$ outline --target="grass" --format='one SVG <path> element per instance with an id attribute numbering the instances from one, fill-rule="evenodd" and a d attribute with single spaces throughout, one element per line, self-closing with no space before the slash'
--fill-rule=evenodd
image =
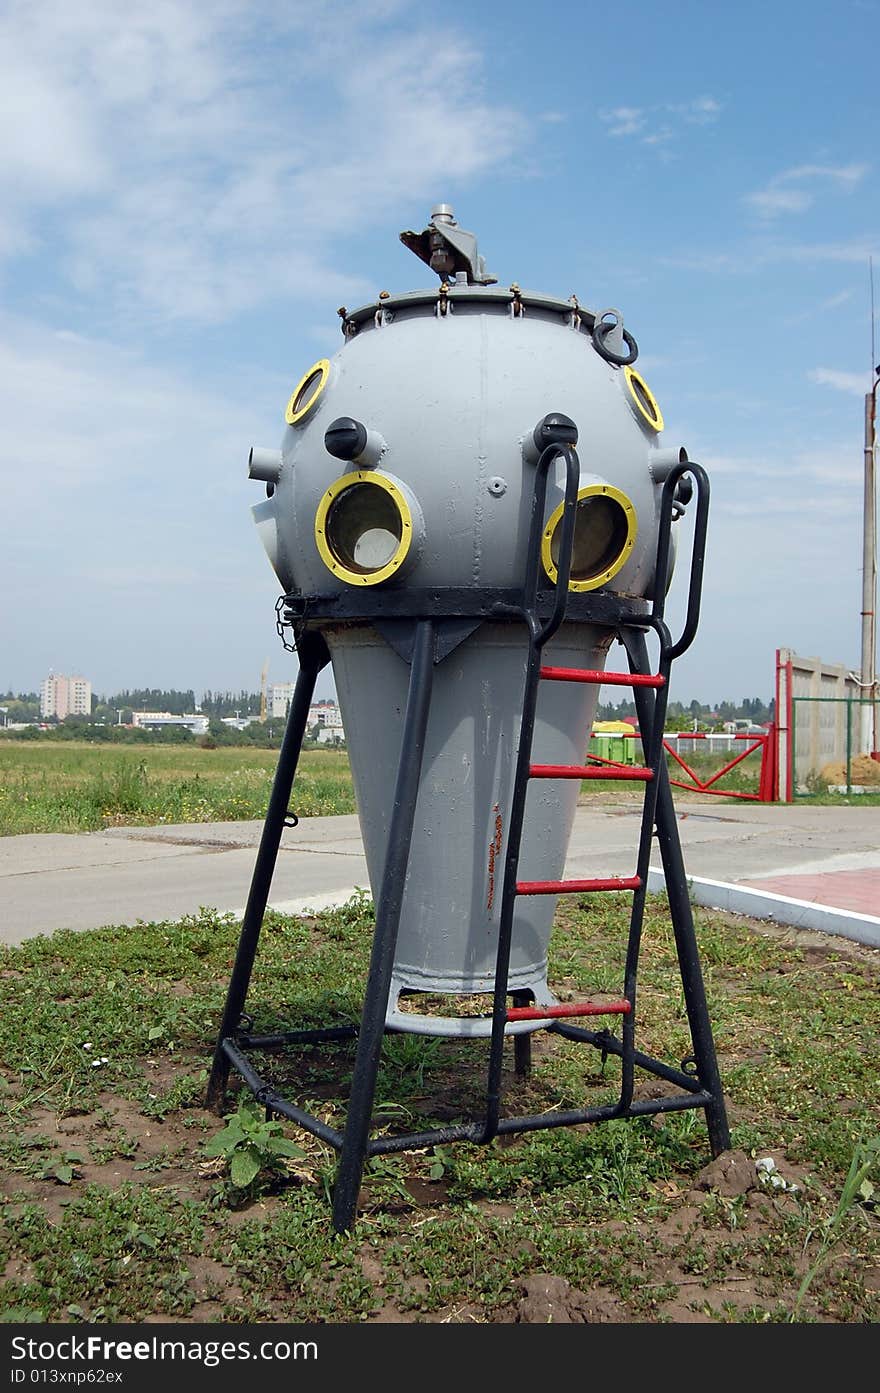
<path id="1" fill-rule="evenodd" d="M 109 826 L 171 824 L 263 819 L 279 754 L 275 750 L 237 747 L 205 749 L 176 744 L 109 748 L 84 742 L 28 743 L 0 740 L 0 835 L 46 832 L 96 831 Z M 348 759 L 345 750 L 315 750 L 302 752 L 291 804 L 299 816 L 320 816 L 355 812 L 356 808 Z M 641 786 L 599 780 L 583 785 L 587 795 L 621 794 L 631 788 L 641 798 Z M 743 768 L 726 777 L 723 787 L 754 792 L 757 788 L 757 770 Z M 689 762 L 705 780 L 721 760 L 698 756 Z M 672 766 L 673 779 L 682 771 Z"/>
<path id="2" fill-rule="evenodd" d="M 358 1322 L 393 1310 L 398 1321 L 514 1321 L 527 1278 L 552 1272 L 619 1321 L 877 1322 L 880 1228 L 874 1206 L 878 1150 L 880 955 L 845 942 L 800 940 L 745 920 L 699 910 L 698 933 L 735 1146 L 753 1159 L 771 1153 L 798 1187 L 730 1195 L 699 1187 L 710 1154 L 701 1112 L 523 1134 L 481 1148 L 462 1143 L 375 1159 L 367 1169 L 357 1224 L 349 1235 L 333 1235 L 328 1202 L 334 1154 L 302 1130 L 285 1124 L 291 1155 L 251 1116 L 244 1129 L 265 1166 L 233 1184 L 221 1119 L 203 1108 L 205 1080 L 237 937 L 237 923 L 206 909 L 182 921 L 54 934 L 0 953 L 5 1005 L 0 1021 L 0 1307 L 6 1320 L 124 1322 L 140 1320 Z M 345 907 L 309 919 L 267 915 L 248 1003 L 258 1030 L 357 1021 L 371 939 L 372 902 L 361 893 Z M 485 1044 L 403 1035 L 386 1039 L 377 1088 L 378 1127 L 411 1131 L 478 1106 L 486 1060 Z M 562 1000 L 619 985 L 629 897 L 605 894 L 569 902 L 559 911 L 550 950 L 551 980 Z M 617 1063 L 588 1048 L 541 1034 L 528 1079 L 505 1072 L 505 1109 L 519 1113 L 605 1101 L 616 1095 Z M 650 896 L 640 974 L 639 1047 L 674 1064 L 689 1053 L 690 1044 L 665 897 Z M 260 1055 L 259 1068 L 284 1093 L 335 1125 L 343 1119 L 353 1053 L 346 1044 Z M 227 1112 L 237 1116 L 250 1095 L 232 1087 Z"/>
<path id="3" fill-rule="evenodd" d="M 861 793 L 836 793 L 820 786 L 817 792 L 805 793 L 798 792 L 795 799 L 798 804 L 805 804 L 830 807 L 843 806 L 880 806 L 880 790 Z"/>
<path id="4" fill-rule="evenodd" d="M 108 748 L 72 742 L 61 745 L 0 741 L 0 835 L 40 832 L 72 832 L 98 830 L 112 825 L 144 825 L 263 819 L 279 754 L 269 749 L 182 747 L 178 745 Z M 293 805 L 300 816 L 317 816 L 356 811 L 347 757 L 343 751 L 303 751 L 294 788 Z"/>

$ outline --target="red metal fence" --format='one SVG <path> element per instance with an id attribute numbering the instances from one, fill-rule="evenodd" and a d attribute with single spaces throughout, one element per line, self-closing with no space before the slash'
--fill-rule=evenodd
<path id="1" fill-rule="evenodd" d="M 733 733 L 726 738 L 737 741 L 748 742 L 748 746 L 703 781 L 678 752 L 675 746 L 677 742 L 675 735 L 668 735 L 663 742 L 663 747 L 688 777 L 689 782 L 671 777 L 670 782 L 674 785 L 692 792 L 764 802 L 775 802 L 776 727 L 772 723 L 763 733 Z M 721 780 L 748 757 L 760 750 L 760 764 L 757 793 L 719 787 Z M 597 755 L 587 755 L 590 760 L 608 768 L 608 778 L 621 777 L 616 771 L 626 767 Z M 688 740 L 707 740 L 706 732 L 681 732 L 681 738 Z M 639 739 L 639 733 L 635 730 L 630 734 L 619 732 L 618 739 Z M 590 738 L 609 738 L 602 732 L 592 732 Z"/>

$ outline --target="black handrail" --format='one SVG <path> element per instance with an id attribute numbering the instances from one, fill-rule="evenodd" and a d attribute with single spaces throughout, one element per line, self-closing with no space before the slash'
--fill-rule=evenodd
<path id="1" fill-rule="evenodd" d="M 652 612 L 655 618 L 662 620 L 664 616 L 671 541 L 671 523 L 677 485 L 684 475 L 692 474 L 697 486 L 697 502 L 685 624 L 681 635 L 665 655 L 671 661 L 685 652 L 692 642 L 698 628 L 705 556 L 710 488 L 708 475 L 703 467 L 694 461 L 687 460 L 674 466 L 664 482 L 661 498 L 657 560 L 655 571 Z"/>
<path id="2" fill-rule="evenodd" d="M 580 473 L 579 459 L 574 446 L 563 443 L 553 443 L 544 449 L 537 462 L 531 514 L 523 594 L 523 609 L 527 615 L 535 615 L 537 607 L 537 594 L 541 555 L 540 539 L 543 532 L 547 482 L 550 466 L 560 457 L 566 461 L 566 482 L 562 518 L 562 531 L 552 614 L 550 618 L 535 635 L 537 645 L 540 649 L 557 631 L 564 619 L 567 605 L 573 552 Z"/>

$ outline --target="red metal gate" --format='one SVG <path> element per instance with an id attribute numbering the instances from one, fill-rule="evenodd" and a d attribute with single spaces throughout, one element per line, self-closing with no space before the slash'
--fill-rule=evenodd
<path id="1" fill-rule="evenodd" d="M 674 778 L 669 779 L 673 785 L 694 792 L 753 801 L 775 802 L 775 787 L 776 727 L 771 723 L 763 733 L 734 733 L 729 738 L 737 741 L 750 742 L 747 747 L 724 765 L 705 781 L 688 765 L 668 738 L 664 738 L 663 746 L 689 778 L 689 782 Z M 717 786 L 724 776 L 758 750 L 762 751 L 757 794 Z M 622 777 L 617 771 L 626 767 L 596 755 L 588 755 L 591 760 L 607 768 L 607 778 Z M 689 740 L 707 739 L 706 732 L 682 732 L 683 737 Z M 620 734 L 620 738 L 639 739 L 639 732 L 633 731 L 632 735 Z"/>

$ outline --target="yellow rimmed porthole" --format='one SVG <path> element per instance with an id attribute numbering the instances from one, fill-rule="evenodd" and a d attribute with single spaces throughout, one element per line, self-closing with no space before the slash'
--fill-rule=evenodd
<path id="1" fill-rule="evenodd" d="M 637 532 L 637 523 L 635 509 L 631 500 L 620 490 L 600 480 L 579 488 L 576 511 L 574 541 L 569 588 L 573 591 L 587 591 L 599 588 L 615 576 L 631 556 Z M 562 516 L 564 504 L 560 504 L 548 519 L 542 538 L 542 560 L 545 572 L 554 584 L 557 579 Z"/>
<path id="2" fill-rule="evenodd" d="M 292 426 L 298 425 L 313 409 L 326 387 L 330 372 L 330 364 L 328 359 L 320 359 L 304 375 L 294 390 L 288 402 L 285 412 L 285 421 Z"/>
<path id="3" fill-rule="evenodd" d="M 664 424 L 662 413 L 654 396 L 644 379 L 632 367 L 625 367 L 624 372 L 630 400 L 635 407 L 639 416 L 652 430 L 659 432 L 663 430 Z"/>
<path id="4" fill-rule="evenodd" d="M 413 512 L 403 491 L 390 477 L 374 471 L 362 470 L 349 472 L 333 482 L 321 498 L 315 518 L 315 540 L 323 562 L 334 575 L 353 585 L 376 585 L 398 573 L 412 547 L 414 532 Z"/>

